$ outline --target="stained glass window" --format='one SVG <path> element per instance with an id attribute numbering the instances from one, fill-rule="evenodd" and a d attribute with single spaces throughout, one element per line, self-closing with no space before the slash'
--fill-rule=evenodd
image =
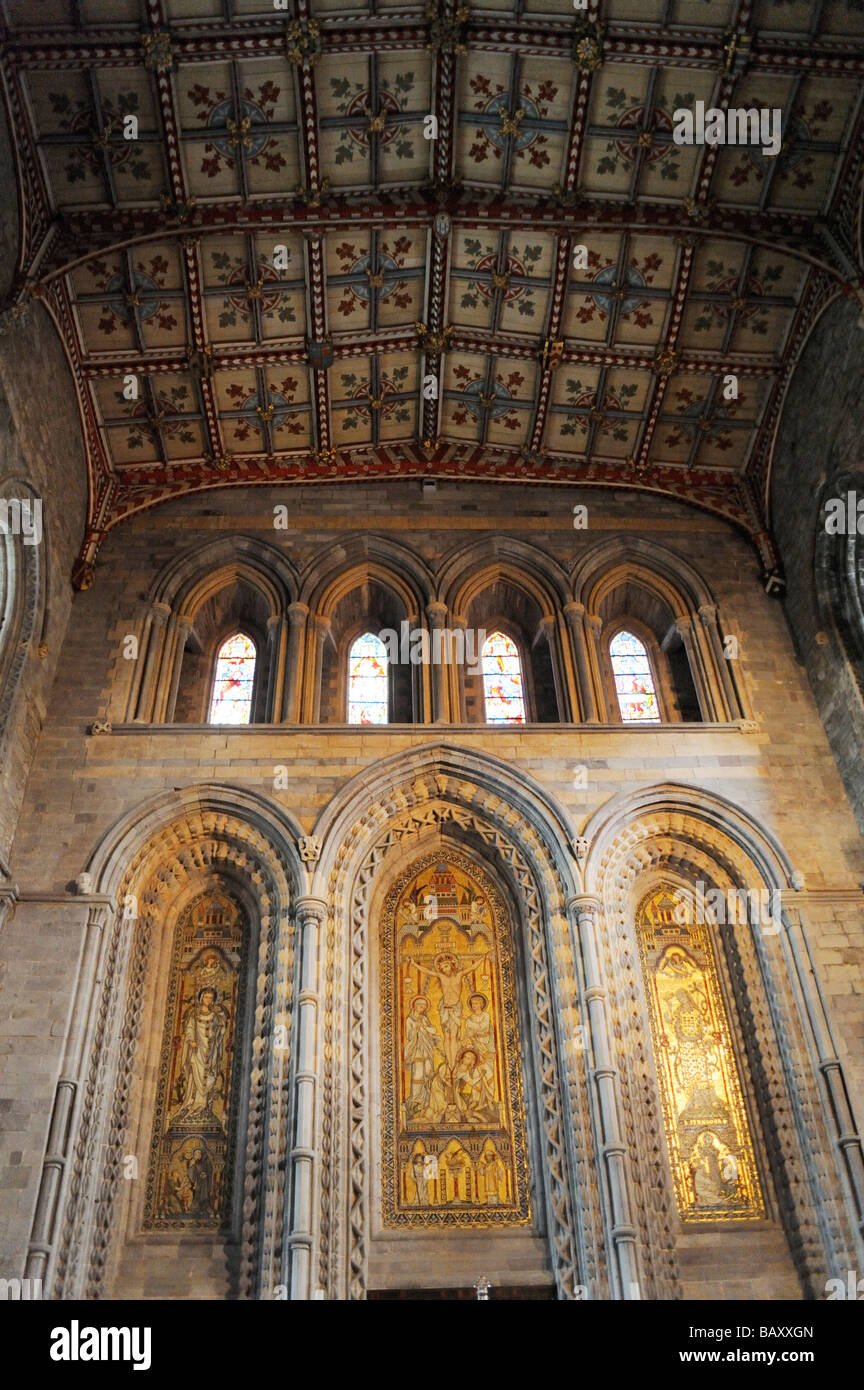
<path id="1" fill-rule="evenodd" d="M 388 679 L 387 650 L 383 642 L 372 633 L 366 633 L 356 639 L 351 648 L 349 656 L 348 697 L 348 724 L 387 724 L 389 720 Z"/>
<path id="2" fill-rule="evenodd" d="M 256 657 L 256 649 L 252 639 L 241 633 L 236 633 L 223 643 L 218 653 L 209 717 L 210 724 L 246 724 L 250 722 Z"/>
<path id="3" fill-rule="evenodd" d="M 660 722 L 660 717 L 654 683 L 646 648 L 640 640 L 630 632 L 621 630 L 610 642 L 610 653 L 621 719 L 625 722 Z"/>
<path id="4" fill-rule="evenodd" d="M 524 723 L 526 718 L 521 664 L 518 650 L 514 642 L 503 632 L 495 631 L 486 639 L 481 653 L 484 690 L 486 721 L 493 724 L 508 723 Z"/>

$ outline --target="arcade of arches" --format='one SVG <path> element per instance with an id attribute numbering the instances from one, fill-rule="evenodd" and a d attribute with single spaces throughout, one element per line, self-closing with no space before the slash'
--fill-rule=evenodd
<path id="1" fill-rule="evenodd" d="M 11 305 L 0 321 L 0 499 L 42 499 L 42 542 L 0 531 L 0 1212 L 0 1275 L 40 1278 L 50 1298 L 354 1299 L 470 1290 L 482 1275 L 511 1296 L 570 1300 L 825 1299 L 828 1281 L 864 1268 L 864 843 L 864 597 L 856 537 L 825 534 L 824 499 L 860 490 L 864 329 L 823 263 L 860 260 L 861 125 L 843 125 L 847 82 L 828 35 L 818 78 L 805 63 L 801 98 L 831 111 L 801 123 L 798 174 L 836 162 L 824 196 L 782 170 L 762 197 L 722 162 L 652 181 L 671 151 L 647 62 L 659 38 L 611 2 L 606 42 L 645 60 L 602 56 L 602 80 L 571 58 L 571 0 L 549 0 L 535 36 L 528 5 L 512 21 L 528 56 L 521 118 L 501 109 L 514 39 L 485 4 L 466 21 L 463 54 L 409 0 L 400 21 L 418 28 L 410 82 L 386 42 L 387 5 L 297 5 L 300 38 L 285 57 L 285 17 L 238 18 L 234 58 L 215 46 L 210 6 L 151 4 L 164 29 L 142 52 L 137 0 L 111 0 L 107 36 L 91 42 L 87 4 L 46 35 L 12 2 L 4 177 L 20 188 L 25 255 L 3 252 Z M 567 276 L 578 191 L 599 230 L 591 294 Z M 416 168 L 420 114 L 434 101 L 444 133 L 451 87 L 458 107 L 432 173 Z M 780 49 L 791 71 L 806 45 L 758 20 L 753 62 Z M 836 247 L 797 261 L 797 230 L 821 210 Z M 126 89 L 137 94 L 141 149 L 127 157 L 115 124 Z M 723 370 L 740 372 L 744 399 L 726 413 L 717 391 Z M 628 179 L 653 231 L 628 229 Z M 147 383 L 137 407 L 121 403 L 125 372 Z M 674 80 L 711 97 L 706 64 Z M 684 210 L 692 192 L 712 188 L 704 223 Z M 427 373 L 442 385 L 435 410 L 420 390 Z M 290 268 L 271 265 L 277 225 Z M 636 139 L 657 104 L 657 141 Z"/>

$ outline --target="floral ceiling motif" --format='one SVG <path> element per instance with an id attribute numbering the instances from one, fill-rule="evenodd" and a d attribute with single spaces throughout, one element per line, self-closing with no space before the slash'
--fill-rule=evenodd
<path id="1" fill-rule="evenodd" d="M 78 578 L 86 582 L 103 534 L 136 510 L 190 490 L 262 482 L 431 474 L 652 488 L 722 514 L 749 532 L 772 569 L 765 503 L 772 437 L 789 372 L 814 316 L 834 293 L 861 293 L 856 192 L 861 177 L 864 10 L 858 1 L 610 0 L 574 14 L 571 0 L 482 0 L 452 32 L 452 4 L 386 3 L 292 0 L 290 15 L 261 0 L 147 0 L 144 33 L 138 0 L 4 0 L 3 87 L 19 160 L 24 236 L 10 314 L 18 316 L 35 295 L 55 318 L 75 375 L 90 467 L 90 514 Z M 756 147 L 676 145 L 673 112 L 701 101 L 707 106 L 780 108 L 784 138 L 776 159 Z"/>

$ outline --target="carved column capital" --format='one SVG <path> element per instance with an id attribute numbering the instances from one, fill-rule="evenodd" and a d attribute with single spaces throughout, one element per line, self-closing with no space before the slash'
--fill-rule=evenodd
<path id="1" fill-rule="evenodd" d="M 716 623 L 718 614 L 716 606 L 711 604 L 703 604 L 698 609 L 698 616 L 704 625 L 708 626 Z"/>
<path id="2" fill-rule="evenodd" d="M 157 624 L 165 627 L 172 612 L 171 606 L 163 602 L 155 602 L 151 605 L 150 612 L 152 620 Z"/>
<path id="3" fill-rule="evenodd" d="M 595 924 L 603 912 L 603 905 L 600 899 L 594 895 L 588 894 L 582 894 L 569 899 L 567 903 L 567 909 L 579 926 L 585 921 L 590 921 Z"/>
<path id="4" fill-rule="evenodd" d="M 287 609 L 287 615 L 292 627 L 301 625 L 307 618 L 310 611 L 308 605 L 300 601 L 295 601 L 290 604 Z"/>
<path id="5" fill-rule="evenodd" d="M 448 609 L 447 605 L 439 601 L 433 601 L 427 605 L 426 613 L 433 628 L 441 628 L 445 625 L 448 613 Z"/>
<path id="6" fill-rule="evenodd" d="M 325 920 L 327 912 L 327 905 L 325 901 L 311 895 L 298 897 L 295 901 L 295 908 L 298 919 L 302 925 L 313 923 L 319 925 Z"/>

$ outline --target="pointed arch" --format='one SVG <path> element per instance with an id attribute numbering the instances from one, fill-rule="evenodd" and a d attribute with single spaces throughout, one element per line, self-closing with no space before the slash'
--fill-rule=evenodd
<path id="1" fill-rule="evenodd" d="M 779 1259 L 787 1245 L 795 1259 L 785 1296 L 797 1296 L 797 1279 L 816 1297 L 823 1287 L 826 1271 L 841 1272 L 846 1251 L 858 1242 L 845 1214 L 859 1199 L 864 1165 L 846 1088 L 821 995 L 812 986 L 813 965 L 803 910 L 796 901 L 798 879 L 780 843 L 758 820 L 719 795 L 682 784 L 666 783 L 613 797 L 586 825 L 585 885 L 602 946 L 604 986 L 616 1012 L 633 1020 L 626 1047 L 619 1038 L 614 1050 L 625 1102 L 632 1116 L 640 1183 L 653 1184 L 665 1193 L 661 1211 L 641 1213 L 644 1241 L 666 1244 L 675 1269 L 674 1200 L 664 1143 L 660 1101 L 653 1076 L 645 993 L 636 925 L 640 905 L 652 891 L 669 884 L 708 921 L 722 989 L 728 998 L 752 1115 L 761 1134 L 762 1181 L 773 1194 L 771 1213 L 777 1235 L 773 1249 Z M 817 1065 L 804 1071 L 792 1059 L 815 1056 Z M 744 904 L 742 918 L 730 914 L 732 904 Z M 699 1250 L 689 1245 L 691 1266 Z"/>
<path id="2" fill-rule="evenodd" d="M 566 609 L 577 647 L 585 647 L 588 656 L 580 671 L 583 707 L 603 712 L 615 722 L 620 716 L 608 643 L 619 626 L 642 625 L 637 637 L 647 643 L 664 718 L 690 721 L 728 722 L 749 717 L 749 703 L 738 662 L 727 659 L 729 651 L 715 600 L 703 579 L 685 558 L 651 540 L 630 537 L 609 539 L 591 547 L 574 566 L 570 579 L 571 597 Z"/>
<path id="3" fill-rule="evenodd" d="M 351 724 L 386 724 L 390 722 L 390 683 L 387 650 L 384 643 L 373 632 L 364 632 L 354 639 L 349 649 L 348 657 L 347 722 Z"/>
<path id="4" fill-rule="evenodd" d="M 567 818 L 552 796 L 499 760 L 455 745 L 438 743 L 384 759 L 348 782 L 315 825 L 322 851 L 312 890 L 328 902 L 327 952 L 336 950 L 340 963 L 328 982 L 324 1005 L 325 1029 L 332 1042 L 324 1061 L 325 1125 L 334 1142 L 322 1161 L 321 1274 L 333 1297 L 363 1298 L 375 1252 L 374 1232 L 370 1222 L 370 1156 L 373 1133 L 368 1105 L 370 1029 L 377 1028 L 374 950 L 384 896 L 409 860 L 443 845 L 475 859 L 479 869 L 496 880 L 511 906 L 526 993 L 526 1053 L 537 1107 L 541 1157 L 535 1166 L 546 1214 L 549 1257 L 561 1297 L 575 1298 L 578 1284 L 607 1287 L 594 1258 L 597 1215 L 577 1195 L 593 1170 L 588 1083 L 581 1061 L 557 1040 L 578 1003 L 554 964 L 560 951 L 569 949 L 566 904 L 574 882 Z M 341 1170 L 335 1157 L 347 1151 L 355 1155 L 349 1174 Z M 348 1252 L 342 1259 L 334 1262 L 333 1249 Z M 336 1084 L 334 1067 L 345 1067 Z"/>
<path id="5" fill-rule="evenodd" d="M 566 575 L 554 560 L 532 545 L 510 537 L 497 537 L 459 548 L 445 559 L 439 579 L 439 597 L 456 626 L 475 634 L 478 648 L 490 631 L 500 628 L 520 649 L 527 720 L 553 724 L 574 717 L 564 651 L 566 640 L 560 617 L 567 595 Z M 468 722 L 485 722 L 485 693 L 481 671 L 461 669 L 457 672 L 458 705 Z"/>
<path id="6" fill-rule="evenodd" d="M 138 660 L 133 663 L 125 713 L 129 722 L 207 722 L 217 651 L 234 630 L 244 630 L 255 642 L 259 659 L 255 694 L 250 722 L 264 722 L 281 716 L 284 705 L 291 705 L 287 684 L 298 681 L 302 644 L 296 641 L 289 652 L 288 617 L 297 611 L 298 577 L 292 564 L 277 547 L 256 538 L 241 535 L 221 537 L 189 550 L 166 566 L 153 582 L 138 641 Z"/>
<path id="7" fill-rule="evenodd" d="M 293 984 L 293 909 L 303 872 L 296 842 L 300 827 L 279 807 L 241 787 L 208 784 L 154 797 L 126 815 L 103 835 L 87 866 L 95 888 L 72 1012 L 83 1023 L 70 1040 L 55 1103 L 69 1107 L 62 1154 L 46 1153 L 41 1191 L 54 1193 L 52 1202 L 36 1211 L 30 1258 L 56 1297 L 100 1297 L 109 1291 L 127 1222 L 136 1218 L 130 1190 L 138 1184 L 118 1182 L 130 1124 L 147 1127 L 142 1057 L 136 1061 L 143 1030 L 142 1009 L 152 1011 L 172 925 L 204 886 L 229 886 L 249 919 L 250 1024 L 244 1056 L 267 1059 L 247 1078 L 241 1178 L 235 1210 L 240 1256 L 238 1297 L 259 1297 L 280 1281 L 273 1262 L 284 1198 L 284 1181 L 278 1156 L 288 1142 L 288 1047 L 274 1051 L 273 1031 L 278 1021 L 289 1024 Z"/>
<path id="8" fill-rule="evenodd" d="M 551 616 L 566 603 L 568 587 L 566 574 L 556 561 L 537 547 L 513 537 L 497 536 L 460 547 L 445 557 L 438 578 L 438 596 L 454 615 L 464 615 L 470 603 L 482 589 L 503 578 L 510 580 L 536 602 L 543 617 Z"/>
<path id="9" fill-rule="evenodd" d="M 434 596 L 434 582 L 431 570 L 419 556 L 400 543 L 374 534 L 348 537 L 344 542 L 323 552 L 312 561 L 303 572 L 301 597 L 314 615 L 329 619 L 337 605 L 351 589 L 374 580 L 390 590 L 396 595 L 408 614 L 423 614 Z"/>
<path id="10" fill-rule="evenodd" d="M 246 724 L 251 721 L 254 689 L 258 660 L 258 651 L 253 638 L 240 629 L 225 638 L 217 650 L 212 683 L 208 719 L 209 724 Z"/>
<path id="11" fill-rule="evenodd" d="M 486 722 L 490 724 L 524 724 L 526 720 L 526 707 L 522 657 L 517 643 L 505 632 L 499 628 L 487 636 L 480 653 L 482 670 Z"/>

